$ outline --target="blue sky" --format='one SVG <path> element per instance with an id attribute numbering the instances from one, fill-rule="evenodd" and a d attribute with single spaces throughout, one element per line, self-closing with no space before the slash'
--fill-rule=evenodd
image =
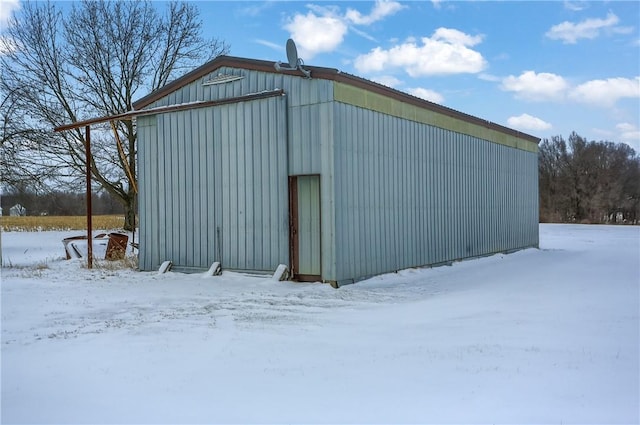
<path id="1" fill-rule="evenodd" d="M 285 44 L 288 38 L 295 39 L 300 57 L 309 65 L 331 67 L 372 80 L 461 111 L 544 138 L 560 134 L 567 138 L 572 130 L 591 140 L 606 140 L 627 143 L 640 153 L 640 1 L 610 1 L 600 2 L 562 1 L 542 2 L 446 1 L 400 1 L 272 1 L 260 2 L 238 1 L 197 1 L 204 23 L 205 35 L 223 39 L 231 45 L 231 55 L 258 59 L 286 61 Z M 0 0 L 0 21 L 11 4 L 18 4 L 16 0 Z"/>

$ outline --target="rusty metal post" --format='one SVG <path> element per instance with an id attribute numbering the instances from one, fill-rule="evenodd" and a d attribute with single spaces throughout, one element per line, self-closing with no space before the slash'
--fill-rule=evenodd
<path id="1" fill-rule="evenodd" d="M 92 269 L 93 262 L 92 231 L 92 202 L 91 197 L 92 193 L 91 186 L 91 161 L 90 138 L 90 128 L 88 124 L 85 128 L 86 132 L 85 139 L 86 163 L 86 196 L 87 232 L 87 265 L 88 269 Z"/>

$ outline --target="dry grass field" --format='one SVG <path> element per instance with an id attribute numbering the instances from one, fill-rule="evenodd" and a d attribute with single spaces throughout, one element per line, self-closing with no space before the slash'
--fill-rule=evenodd
<path id="1" fill-rule="evenodd" d="M 45 231 L 54 230 L 58 231 L 75 230 L 81 230 L 86 229 L 86 216 L 24 216 L 20 217 L 10 216 L 2 216 L 0 219 L 0 226 L 3 232 L 12 231 Z M 104 216 L 92 216 L 92 227 L 96 230 L 121 230 L 124 223 L 124 217 L 121 215 L 108 215 Z"/>

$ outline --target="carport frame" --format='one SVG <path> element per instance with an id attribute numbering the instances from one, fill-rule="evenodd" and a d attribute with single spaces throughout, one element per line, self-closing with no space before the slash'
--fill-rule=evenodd
<path id="1" fill-rule="evenodd" d="M 202 108 L 267 98 L 286 95 L 283 89 L 279 89 L 267 91 L 229 98 L 209 101 L 193 102 L 175 105 L 165 106 L 136 111 L 134 110 L 109 116 L 98 117 L 60 126 L 54 128 L 54 132 L 59 132 L 72 130 L 85 127 L 86 177 L 86 195 L 87 233 L 88 249 L 87 268 L 93 269 L 92 223 L 91 186 L 91 176 L 92 172 L 91 161 L 92 160 L 90 138 L 90 129 L 91 125 L 107 122 L 132 120 L 138 116 L 144 116 L 185 110 Z"/>

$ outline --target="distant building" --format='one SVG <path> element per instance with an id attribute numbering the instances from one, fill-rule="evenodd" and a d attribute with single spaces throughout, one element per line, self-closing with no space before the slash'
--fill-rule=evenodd
<path id="1" fill-rule="evenodd" d="M 10 208 L 10 216 L 26 216 L 26 208 L 20 204 L 17 204 Z"/>

